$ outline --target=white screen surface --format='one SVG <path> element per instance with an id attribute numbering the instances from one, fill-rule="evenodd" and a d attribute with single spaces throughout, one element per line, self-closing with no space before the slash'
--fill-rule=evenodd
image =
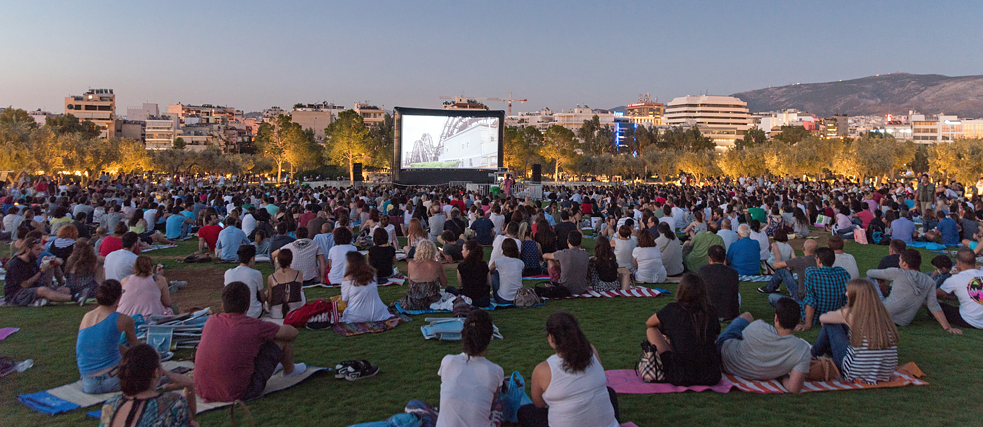
<path id="1" fill-rule="evenodd" d="M 494 117 L 456 117 L 416 115 L 401 115 L 400 147 L 401 153 L 401 169 L 494 169 L 498 167 L 499 134 L 500 120 Z"/>

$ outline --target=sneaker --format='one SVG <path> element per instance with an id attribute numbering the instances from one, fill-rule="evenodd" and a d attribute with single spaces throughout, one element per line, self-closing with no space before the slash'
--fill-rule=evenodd
<path id="1" fill-rule="evenodd" d="M 340 379 L 346 378 L 349 372 L 351 372 L 355 370 L 359 363 L 359 361 L 353 360 L 345 361 L 340 363 L 335 366 L 335 378 Z"/>
<path id="2" fill-rule="evenodd" d="M 90 292 L 90 288 L 85 288 L 76 295 L 75 300 L 80 307 L 85 306 L 89 297 Z"/>
<path id="3" fill-rule="evenodd" d="M 34 301 L 31 305 L 31 306 L 36 307 L 40 307 L 44 306 L 48 304 L 48 299 L 43 298 L 39 298 Z"/>
<path id="4" fill-rule="evenodd" d="M 364 378 L 375 376 L 379 371 L 379 367 L 375 365 L 371 365 L 368 361 L 364 360 L 359 361 L 359 366 L 355 369 L 349 371 L 345 379 L 349 381 L 355 381 Z"/>
<path id="5" fill-rule="evenodd" d="M 757 290 L 757 292 L 764 294 L 776 293 L 776 291 L 770 291 L 766 288 L 768 287 L 758 287 Z"/>
<path id="6" fill-rule="evenodd" d="M 177 288 L 177 289 L 181 289 L 185 288 L 188 284 L 188 282 L 186 281 L 170 281 L 170 285 Z"/>

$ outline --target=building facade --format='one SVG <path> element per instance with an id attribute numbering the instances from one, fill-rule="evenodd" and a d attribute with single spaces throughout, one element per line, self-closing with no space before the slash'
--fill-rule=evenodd
<path id="1" fill-rule="evenodd" d="M 160 112 L 157 103 L 144 103 L 139 107 L 127 107 L 126 119 L 134 121 L 145 121 L 152 116 L 159 116 Z"/>
<path id="2" fill-rule="evenodd" d="M 628 123 L 647 126 L 662 126 L 665 113 L 665 105 L 657 102 L 653 102 L 649 94 L 640 95 L 638 102 L 629 104 L 626 107 L 624 116 L 627 118 Z"/>
<path id="3" fill-rule="evenodd" d="M 64 98 L 65 114 L 72 114 L 80 120 L 87 120 L 93 122 L 101 131 L 101 137 L 105 138 L 113 135 L 115 131 L 116 108 L 115 101 L 115 95 L 112 89 L 90 89 L 82 95 L 75 95 Z"/>
<path id="4" fill-rule="evenodd" d="M 385 113 L 384 107 L 380 108 L 367 102 L 358 102 L 354 104 L 354 111 L 361 116 L 366 127 L 369 127 L 375 124 L 383 124 Z"/>
<path id="5" fill-rule="evenodd" d="M 207 104 L 197 105 L 187 105 L 180 103 L 169 105 L 167 110 L 168 114 L 178 117 L 181 124 L 226 124 L 237 121 L 237 117 L 241 119 L 242 113 L 231 107 Z"/>
<path id="6" fill-rule="evenodd" d="M 712 139 L 719 149 L 728 149 L 734 146 L 736 140 L 743 138 L 745 133 L 751 126 L 751 119 L 746 102 L 734 97 L 701 95 L 678 97 L 668 103 L 665 112 L 665 124 L 670 126 L 695 127 L 699 129 L 703 135 Z"/>
<path id="7" fill-rule="evenodd" d="M 322 141 L 325 136 L 325 128 L 332 123 L 339 113 L 344 110 L 344 107 L 324 102 L 319 104 L 307 104 L 301 107 L 295 106 L 291 112 L 292 121 L 298 124 L 304 129 L 313 129 L 316 141 Z"/>

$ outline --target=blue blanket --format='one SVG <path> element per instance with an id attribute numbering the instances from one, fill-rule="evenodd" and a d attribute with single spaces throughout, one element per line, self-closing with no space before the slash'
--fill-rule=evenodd
<path id="1" fill-rule="evenodd" d="M 77 409 L 81 406 L 54 396 L 45 391 L 19 396 L 18 400 L 32 409 L 46 414 L 53 415 Z"/>

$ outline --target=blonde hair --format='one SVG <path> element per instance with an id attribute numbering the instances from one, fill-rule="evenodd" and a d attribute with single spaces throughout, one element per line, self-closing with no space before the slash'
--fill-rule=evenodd
<path id="1" fill-rule="evenodd" d="M 529 224 L 524 221 L 520 223 L 518 232 L 517 237 L 520 240 L 524 240 L 526 236 L 529 232 Z"/>
<path id="2" fill-rule="evenodd" d="M 850 339 L 852 347 L 861 347 L 866 339 L 868 349 L 875 350 L 887 349 L 898 344 L 898 332 L 896 326 L 879 297 L 873 283 L 865 279 L 853 279 L 847 283 L 847 292 L 849 313 L 848 318 L 850 329 Z"/>
<path id="3" fill-rule="evenodd" d="M 438 252 L 436 247 L 434 243 L 428 240 L 424 240 L 417 245 L 414 257 L 414 261 L 420 262 L 433 261 L 435 260 Z"/>

